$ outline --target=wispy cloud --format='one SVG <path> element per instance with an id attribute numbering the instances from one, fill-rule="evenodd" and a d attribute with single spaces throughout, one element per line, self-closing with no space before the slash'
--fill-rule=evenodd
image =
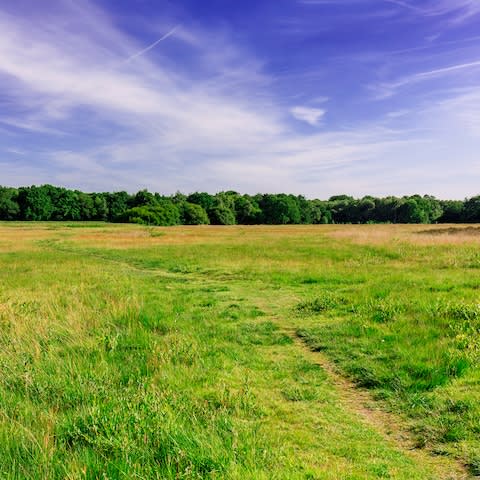
<path id="1" fill-rule="evenodd" d="M 389 83 L 383 83 L 371 86 L 375 96 L 378 99 L 383 99 L 388 98 L 398 93 L 402 88 L 422 82 L 450 75 L 460 71 L 476 70 L 476 69 L 480 68 L 480 60 L 471 62 L 463 63 L 426 71 L 411 74 Z"/>
<path id="2" fill-rule="evenodd" d="M 381 2 L 374 0 L 299 0 L 299 3 L 306 5 L 319 6 L 352 7 L 365 8 L 368 12 L 370 16 L 380 15 L 385 16 L 390 16 L 395 13 L 390 10 L 383 10 L 381 7 L 386 4 L 397 7 L 401 10 L 405 10 L 416 16 L 433 17 L 446 17 L 447 22 L 453 25 L 462 23 L 471 19 L 480 13 L 480 3 L 476 0 L 426 0 L 421 2 L 410 0 L 381 0 Z"/>
<path id="3" fill-rule="evenodd" d="M 451 16 L 452 23 L 459 23 L 467 20 L 479 14 L 480 12 L 480 3 L 476 0 L 430 0 L 420 5 L 416 2 L 413 2 L 401 0 L 384 0 L 385 2 L 393 4 L 409 10 L 419 15 L 434 17 L 445 16 Z"/>
<path id="4" fill-rule="evenodd" d="M 460 140 L 471 147 L 475 122 L 479 119 L 478 96 L 474 90 L 455 92 L 441 102 L 418 109 L 402 108 L 402 115 L 382 115 L 352 124 L 312 130 L 301 124 L 320 125 L 325 115 L 323 84 L 307 99 L 299 84 L 300 99 L 286 101 L 271 88 L 276 79 L 265 69 L 263 60 L 224 30 L 200 27 L 185 22 L 147 46 L 118 29 L 106 13 L 90 3 L 55 0 L 52 11 L 37 11 L 34 18 L 0 11 L 0 82 L 2 93 L 15 107 L 14 111 L 0 111 L 0 124 L 15 133 L 4 142 L 10 151 L 0 151 L 2 182 L 12 184 L 49 182 L 95 190 L 124 188 L 130 190 L 145 187 L 166 192 L 197 189 L 216 190 L 232 188 L 243 191 L 289 191 L 324 197 L 340 191 L 379 194 L 409 192 L 414 177 L 403 173 L 403 165 L 423 176 L 431 167 L 420 155 L 430 158 L 429 149 L 442 147 L 437 160 L 445 163 Z M 463 62 L 408 75 L 381 87 L 395 93 L 406 85 L 477 68 L 477 62 Z M 328 107 L 328 117 L 347 118 L 346 108 L 332 98 Z M 402 180 L 392 181 L 396 190 L 387 185 L 387 180 L 396 175 Z M 36 161 L 27 168 L 27 158 L 34 155 Z M 379 181 L 377 173 L 383 171 L 385 183 Z M 5 139 L 7 134 L 0 129 L 0 138 Z M 437 142 L 436 132 L 441 132 L 442 138 Z M 35 142 L 36 148 L 29 148 L 29 141 Z M 408 123 L 408 132 L 399 122 Z M 443 171 L 448 179 L 448 164 Z M 463 115 L 452 115 L 460 109 Z"/>
<path id="5" fill-rule="evenodd" d="M 326 113 L 326 110 L 317 108 L 300 106 L 296 106 L 291 109 L 291 113 L 293 117 L 299 120 L 307 123 L 313 126 L 317 126 Z"/>

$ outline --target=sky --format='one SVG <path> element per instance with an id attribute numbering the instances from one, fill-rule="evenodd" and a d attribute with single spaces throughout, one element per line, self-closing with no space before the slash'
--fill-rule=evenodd
<path id="1" fill-rule="evenodd" d="M 336 194 L 385 196 L 390 195 L 431 194 L 441 198 L 459 199 L 480 194 L 480 0 L 98 0 L 0 0 L 0 185 L 16 186 L 46 183 L 89 191 L 135 191 L 145 188 L 163 193 L 234 190 L 244 193 L 291 193 L 324 199 Z"/>

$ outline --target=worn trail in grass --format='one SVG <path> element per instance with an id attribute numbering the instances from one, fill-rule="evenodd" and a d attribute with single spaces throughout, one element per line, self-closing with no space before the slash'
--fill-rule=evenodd
<path id="1" fill-rule="evenodd" d="M 20 224 L 0 226 L 0 360 L 4 374 L 0 384 L 0 477 L 7 478 L 197 478 L 434 479 L 463 478 L 456 459 L 468 463 L 473 475 L 477 448 L 473 435 L 479 419 L 473 397 L 479 393 L 474 374 L 475 344 L 468 349 L 469 357 L 461 356 L 459 333 L 447 326 L 455 314 L 465 329 L 463 316 L 475 320 L 476 246 L 471 240 L 454 250 L 448 244 L 412 245 L 412 228 L 378 230 L 293 227 L 143 229 L 138 227 L 99 225 L 76 229 L 60 224 Z M 413 428 L 415 443 L 443 455 L 414 454 L 351 406 L 357 392 L 338 382 L 334 369 L 371 390 L 377 400 Z M 459 411 L 456 416 L 465 438 L 443 439 L 447 412 L 440 408 L 446 395 Z M 445 355 L 412 357 L 407 327 L 429 348 L 444 349 Z M 335 365 L 333 371 L 293 340 L 294 331 Z M 423 422 L 413 401 L 432 411 L 432 420 Z M 413 370 L 410 362 L 424 361 L 424 373 Z M 394 371 L 395 392 L 385 371 Z M 469 390 L 457 389 L 458 382 L 469 382 Z M 435 318 L 427 307 L 437 305 Z M 384 339 L 394 354 L 387 355 Z"/>

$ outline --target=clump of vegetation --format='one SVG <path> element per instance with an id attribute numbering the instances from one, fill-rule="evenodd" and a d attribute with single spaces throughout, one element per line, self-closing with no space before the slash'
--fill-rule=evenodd
<path id="1" fill-rule="evenodd" d="M 286 400 L 294 402 L 306 401 L 305 402 L 318 400 L 319 396 L 318 389 L 302 385 L 294 385 L 282 389 L 282 394 Z"/>
<path id="2" fill-rule="evenodd" d="M 303 301 L 297 304 L 295 308 L 298 313 L 306 315 L 313 315 L 318 314 L 334 309 L 346 301 L 342 298 L 331 294 L 325 294 L 320 297 L 315 298 L 310 300 Z"/>
<path id="3" fill-rule="evenodd" d="M 147 225 L 168 226 L 176 225 L 180 224 L 180 212 L 176 206 L 167 202 L 163 202 L 163 204 L 142 206 L 132 208 L 126 211 L 119 220 L 126 223 L 134 223 Z"/>
<path id="4" fill-rule="evenodd" d="M 405 306 L 401 303 L 390 300 L 381 299 L 368 302 L 366 307 L 371 313 L 373 321 L 379 323 L 384 323 L 391 322 L 397 319 L 400 314 L 405 311 Z"/>

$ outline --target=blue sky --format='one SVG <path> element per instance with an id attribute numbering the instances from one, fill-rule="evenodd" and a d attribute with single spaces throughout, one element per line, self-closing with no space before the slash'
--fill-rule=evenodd
<path id="1" fill-rule="evenodd" d="M 480 193 L 480 4 L 479 0 L 178 0 L 170 2 L 161 0 L 3 0 L 0 9 L 0 185 L 14 185 L 50 183 L 88 191 L 149 189 L 166 193 L 233 189 L 242 192 L 290 192 L 320 198 L 345 192 L 354 196 L 427 193 L 443 198 L 462 198 Z"/>

